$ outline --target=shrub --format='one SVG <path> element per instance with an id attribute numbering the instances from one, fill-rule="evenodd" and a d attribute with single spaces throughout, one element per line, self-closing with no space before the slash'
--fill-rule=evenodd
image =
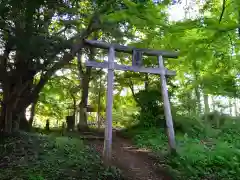
<path id="1" fill-rule="evenodd" d="M 175 130 L 178 133 L 187 133 L 191 135 L 198 135 L 204 131 L 204 125 L 202 120 L 201 120 L 197 117 L 192 117 L 184 116 L 174 115 L 173 118 Z"/>
<path id="2" fill-rule="evenodd" d="M 139 91 L 136 95 L 137 100 L 138 98 L 138 106 L 140 106 L 140 111 L 138 115 L 136 117 L 141 125 L 145 127 L 153 127 L 158 126 L 165 127 L 164 114 L 163 106 L 161 100 L 161 93 L 159 90 L 153 89 L 149 89 L 151 90 L 145 90 Z"/>
<path id="3" fill-rule="evenodd" d="M 0 179 L 23 179 L 40 180 L 49 179 L 53 180 L 62 179 L 82 179 L 86 180 L 95 179 L 98 177 L 98 179 L 122 179 L 121 175 L 118 169 L 112 167 L 107 169 L 104 167 L 100 158 L 94 150 L 83 145 L 82 141 L 76 138 L 49 136 L 42 136 L 35 134 L 24 133 L 14 137 L 8 138 L 1 142 L 0 143 L 0 164 L 2 165 L 6 164 L 4 168 L 0 168 Z"/>
<path id="4" fill-rule="evenodd" d="M 167 147 L 167 138 L 163 130 L 159 128 L 139 129 L 134 128 L 134 132 L 129 132 L 133 137 L 134 142 L 140 147 L 148 148 L 161 155 L 165 159 L 164 163 L 167 168 L 176 179 L 188 179 L 192 180 L 205 179 L 238 179 L 238 174 L 240 174 L 240 149 L 239 151 L 240 143 L 240 122 L 227 121 L 220 129 L 215 129 L 205 123 L 204 125 L 201 121 L 194 118 L 179 117 L 175 119 L 176 121 L 176 125 L 179 125 L 182 129 L 176 133 L 176 138 L 178 155 L 173 157 L 166 153 Z M 182 131 L 186 133 L 178 133 Z M 162 160 L 158 162 L 162 162 Z"/>

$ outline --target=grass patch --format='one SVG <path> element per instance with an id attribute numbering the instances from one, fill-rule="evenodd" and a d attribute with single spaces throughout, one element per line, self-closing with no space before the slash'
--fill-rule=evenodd
<path id="1" fill-rule="evenodd" d="M 94 150 L 83 145 L 82 141 L 76 138 L 48 136 L 31 133 L 22 133 L 10 137 L 1 139 L 0 144 L 0 180 L 16 179 L 21 180 L 21 179 L 28 180 L 56 180 L 60 179 L 69 180 L 80 179 L 85 180 L 100 179 L 98 180 L 107 179 L 122 179 L 121 174 L 118 169 L 113 167 L 107 169 L 104 167 L 100 158 Z"/>
<path id="2" fill-rule="evenodd" d="M 132 138 L 135 144 L 139 147 L 149 148 L 154 152 L 161 156 L 165 160 L 160 162 L 164 162 L 167 169 L 173 175 L 175 179 L 188 179 L 192 180 L 205 179 L 239 179 L 238 175 L 240 174 L 240 123 L 234 124 L 229 122 L 220 129 L 214 129 L 206 126 L 203 132 L 196 131 L 194 134 L 191 128 L 191 133 L 177 133 L 176 138 L 178 150 L 178 156 L 174 157 L 170 156 L 166 153 L 168 147 L 167 142 L 167 138 L 163 130 L 159 128 L 150 128 L 148 129 L 140 128 L 125 130 L 124 135 Z"/>

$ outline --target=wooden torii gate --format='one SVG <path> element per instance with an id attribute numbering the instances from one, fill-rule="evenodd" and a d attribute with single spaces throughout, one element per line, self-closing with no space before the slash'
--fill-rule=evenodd
<path id="1" fill-rule="evenodd" d="M 164 67 L 163 58 L 178 58 L 178 52 L 170 52 L 159 50 L 142 49 L 116 44 L 109 44 L 104 42 L 93 40 L 85 40 L 86 46 L 97 48 L 105 49 L 109 49 L 108 57 L 108 61 L 101 62 L 91 61 L 91 60 L 86 62 L 86 66 L 98 68 L 104 68 L 108 69 L 107 80 L 107 97 L 106 114 L 105 135 L 103 156 L 106 164 L 110 164 L 112 155 L 112 119 L 113 97 L 114 71 L 115 70 L 131 71 L 136 72 L 141 72 L 153 74 L 159 74 L 161 82 L 161 88 L 164 105 L 164 111 L 166 120 L 168 140 L 169 145 L 171 152 L 176 152 L 175 135 L 174 131 L 172 118 L 170 104 L 168 94 L 166 79 L 166 75 L 172 76 L 177 74 L 175 73 L 177 72 L 168 70 Z M 115 51 L 127 53 L 132 54 L 132 66 L 121 65 L 114 62 L 115 58 Z M 155 56 L 158 58 L 159 68 L 146 68 L 141 66 L 143 65 L 142 58 L 142 54 L 149 56 Z"/>

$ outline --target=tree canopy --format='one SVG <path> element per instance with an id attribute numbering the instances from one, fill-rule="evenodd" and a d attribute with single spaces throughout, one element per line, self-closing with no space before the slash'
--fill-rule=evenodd
<path id="1" fill-rule="evenodd" d="M 55 1 L 45 0 L 0 0 L 0 128 L 0 132 L 11 133 L 16 131 L 32 129 L 37 126 L 42 127 L 49 123 L 51 128 L 63 126 L 69 119 L 74 121 L 75 128 L 80 132 L 87 130 L 92 126 L 103 127 L 106 119 L 106 110 L 107 70 L 86 66 L 86 60 L 101 62 L 107 60 L 108 53 L 107 49 L 93 48 L 85 40 L 94 40 L 140 48 L 175 51 L 179 52 L 179 57 L 175 59 L 164 58 L 164 63 L 167 69 L 176 71 L 176 76 L 167 76 L 168 91 L 178 147 L 181 155 L 173 158 L 168 156 L 165 160 L 169 167 L 180 172 L 179 177 L 187 179 L 208 179 L 211 175 L 211 179 L 233 179 L 239 172 L 239 135 L 238 122 L 240 111 L 239 107 L 240 35 L 240 0 L 193 0 L 189 1 L 177 0 L 93 0 L 59 0 Z M 131 137 L 136 145 L 158 152 L 166 151 L 165 144 L 166 138 L 164 134 L 168 126 L 165 122 L 164 106 L 160 87 L 161 78 L 157 75 L 115 70 L 114 77 L 113 127 L 118 128 L 125 128 L 124 134 Z M 115 60 L 118 64 L 132 65 L 132 54 L 117 52 Z M 157 57 L 148 57 L 143 54 L 143 67 L 158 67 Z M 210 167 L 205 173 L 205 167 Z M 197 168 L 193 169 L 196 164 Z"/>
<path id="2" fill-rule="evenodd" d="M 172 70 L 176 70 L 177 76 L 173 78 L 168 78 L 171 101 L 176 101 L 181 105 L 174 108 L 182 110 L 178 113 L 200 113 L 216 109 L 216 106 L 211 106 L 209 100 L 214 101 L 214 97 L 220 96 L 229 98 L 229 103 L 234 104 L 233 99 L 237 99 L 239 94 L 238 81 L 238 73 L 239 69 L 238 60 L 239 22 L 238 1 L 230 2 L 223 0 L 201 2 L 197 0 L 185 5 L 185 16 L 179 21 L 170 21 L 169 7 L 180 5 L 182 1 L 132 1 L 128 0 L 118 1 L 58 1 L 54 4 L 50 1 L 36 1 L 38 2 L 9 0 L 1 2 L 1 52 L 0 74 L 1 96 L 1 119 L 2 127 L 8 131 L 14 127 L 14 123 L 5 119 L 23 119 L 23 113 L 30 104 L 33 110 L 37 103 L 36 112 L 41 114 L 44 110 L 47 116 L 62 119 L 71 111 L 87 107 L 89 103 L 96 104 L 100 101 L 101 110 L 104 110 L 106 84 L 104 71 L 85 67 L 84 61 L 87 59 L 101 61 L 105 58 L 107 52 L 86 47 L 84 43 L 84 39 L 95 39 L 115 43 L 125 44 L 141 48 L 176 50 L 180 51 L 180 57 L 176 60 L 166 60 L 166 66 Z M 143 89 L 147 92 L 155 92 L 159 85 L 158 77 L 153 75 L 125 72 L 116 72 L 116 98 L 124 98 L 120 94 L 124 93 L 129 95 L 129 90 L 133 97 L 128 99 L 133 101 L 141 107 L 138 90 Z M 130 64 L 130 56 L 123 53 L 117 53 L 117 61 L 126 64 Z M 144 57 L 144 66 L 156 66 L 157 62 L 155 58 L 149 57 Z M 192 11 L 193 6 L 197 9 L 194 16 L 188 16 Z M 101 97 L 97 96 L 99 89 Z M 85 117 L 84 124 L 88 122 Z M 94 105 L 95 111 L 98 106 Z M 115 105 L 116 111 L 119 106 Z M 102 86 L 100 87 L 100 78 Z M 73 110 L 65 110 L 69 108 Z"/>

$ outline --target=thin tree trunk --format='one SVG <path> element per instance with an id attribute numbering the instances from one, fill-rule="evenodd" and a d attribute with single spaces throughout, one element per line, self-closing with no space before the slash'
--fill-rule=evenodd
<path id="1" fill-rule="evenodd" d="M 196 114 L 200 114 L 201 112 L 201 103 L 200 96 L 201 98 L 200 91 L 200 85 L 198 84 L 194 86 L 196 87 L 194 88 L 196 97 L 196 108 L 197 106 L 196 110 Z M 196 82 L 198 82 L 200 78 L 199 79 L 200 75 L 199 72 L 199 68 L 197 64 L 197 61 L 193 61 L 192 64 L 194 71 L 194 78 Z"/>
<path id="2" fill-rule="evenodd" d="M 203 95 L 204 97 L 204 110 L 205 120 L 207 123 L 208 119 L 208 115 L 210 111 L 209 103 L 208 98 L 208 94 L 203 93 L 205 94 Z"/>
<path id="3" fill-rule="evenodd" d="M 232 111 L 232 102 L 231 98 L 228 98 L 229 104 L 229 110 L 230 116 L 233 116 Z"/>
<path id="4" fill-rule="evenodd" d="M 73 114 L 74 122 L 74 126 L 78 125 L 77 124 L 76 118 L 77 120 L 76 115 L 77 108 L 76 97 L 75 98 L 74 94 L 70 93 L 71 96 L 73 101 L 73 112 L 74 110 Z"/>
<path id="5" fill-rule="evenodd" d="M 204 94 L 204 104 L 205 110 L 205 114 L 208 114 L 210 111 L 209 103 L 209 99 L 207 98 L 209 98 L 208 94 Z"/>
<path id="6" fill-rule="evenodd" d="M 97 117 L 98 129 L 100 129 L 101 124 L 100 115 L 101 101 L 101 92 L 102 80 L 100 75 L 99 91 L 98 92 L 98 102 Z"/>
<path id="7" fill-rule="evenodd" d="M 187 106 L 187 108 L 189 116 L 191 116 L 192 112 L 192 107 L 191 106 Z M 191 100 L 192 99 L 191 94 L 191 92 L 190 92 L 186 94 L 188 99 Z"/>
<path id="8" fill-rule="evenodd" d="M 196 100 L 196 105 L 197 109 L 196 107 L 196 113 L 199 114 L 201 113 L 201 103 L 200 99 L 201 95 L 200 94 L 200 90 L 199 86 L 197 86 L 193 89 L 195 90 Z"/>
<path id="9" fill-rule="evenodd" d="M 238 23 L 240 23 L 240 10 L 239 9 L 240 7 L 238 5 Z M 238 28 L 238 37 L 240 40 L 240 28 Z"/>
<path id="10" fill-rule="evenodd" d="M 74 110 L 73 114 L 74 118 L 76 114 L 76 108 L 77 106 L 76 99 L 74 95 L 75 94 L 70 93 L 71 96 L 73 101 L 73 112 Z"/>
<path id="11" fill-rule="evenodd" d="M 237 103 L 237 98 L 235 98 L 234 101 L 234 106 L 235 112 L 235 116 L 238 116 L 238 112 Z"/>
<path id="12" fill-rule="evenodd" d="M 141 103 L 138 99 L 135 93 L 134 89 L 134 85 L 131 79 L 129 79 L 129 87 L 132 93 L 132 95 L 136 103 L 141 107 L 142 107 L 141 104 Z"/>
<path id="13" fill-rule="evenodd" d="M 145 86 L 145 90 L 148 90 L 149 84 L 149 77 L 147 72 L 145 75 L 145 84 L 144 84 Z"/>
<path id="14" fill-rule="evenodd" d="M 216 107 L 215 102 L 213 94 L 211 97 L 212 103 L 213 112 L 216 111 Z"/>

